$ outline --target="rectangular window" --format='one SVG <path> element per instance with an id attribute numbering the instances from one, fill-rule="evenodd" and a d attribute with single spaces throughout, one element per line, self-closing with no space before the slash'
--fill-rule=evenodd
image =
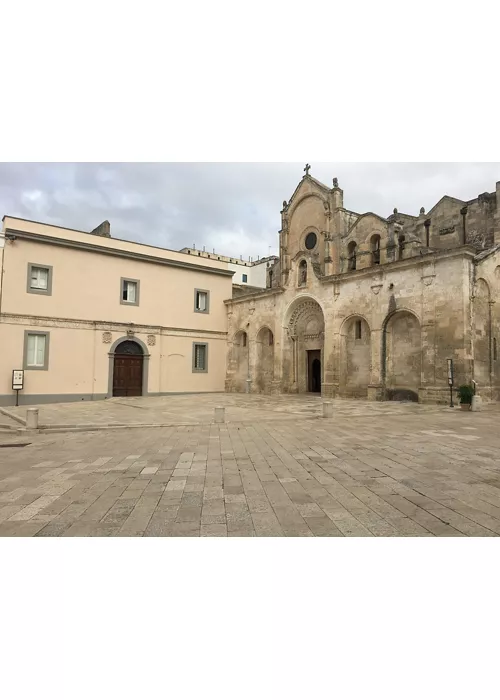
<path id="1" fill-rule="evenodd" d="M 139 305 L 139 281 L 122 278 L 121 281 L 121 295 L 120 300 L 122 304 L 133 305 Z"/>
<path id="2" fill-rule="evenodd" d="M 200 373 L 208 371 L 208 344 L 204 343 L 193 343 L 193 372 L 200 372 Z"/>
<path id="3" fill-rule="evenodd" d="M 28 269 L 27 292 L 37 294 L 51 295 L 52 281 L 52 268 L 53 267 L 29 263 L 28 265 Z"/>
<path id="4" fill-rule="evenodd" d="M 209 313 L 209 292 L 206 290 L 195 289 L 195 297 L 194 308 L 195 312 L 200 313 Z"/>
<path id="5" fill-rule="evenodd" d="M 48 333 L 31 332 L 25 331 L 24 369 L 28 370 L 33 369 L 44 370 L 48 370 L 48 357 L 49 335 Z"/>
<path id="6" fill-rule="evenodd" d="M 355 324 L 355 339 L 357 340 L 361 340 L 362 338 L 362 324 L 361 320 L 357 320 Z"/>
<path id="7" fill-rule="evenodd" d="M 247 274 L 243 274 L 242 277 L 242 279 L 243 283 L 247 283 L 248 279 Z"/>

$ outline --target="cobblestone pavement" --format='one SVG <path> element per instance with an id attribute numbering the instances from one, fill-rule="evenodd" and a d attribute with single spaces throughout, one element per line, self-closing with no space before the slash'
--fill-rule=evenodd
<path id="1" fill-rule="evenodd" d="M 93 402 L 81 402 L 32 406 L 38 408 L 40 425 L 52 428 L 59 426 L 104 426 L 116 424 L 195 424 L 212 422 L 215 406 L 226 407 L 226 418 L 228 422 L 279 420 L 288 417 L 313 417 L 322 415 L 322 397 L 312 395 L 300 396 L 273 396 L 230 394 L 217 394 L 184 395 L 143 398 L 117 398 Z M 414 415 L 448 411 L 447 407 L 412 403 L 405 404 L 338 399 L 333 400 L 335 415 L 356 417 L 409 414 Z M 21 419 L 25 418 L 28 406 L 8 407 L 7 411 Z M 19 426 L 8 416 L 2 415 L 0 420 Z"/>
<path id="2" fill-rule="evenodd" d="M 107 430 L 70 434 L 0 435 L 0 445 L 30 442 L 26 447 L 0 447 L 0 536 L 443 536 L 494 536 L 500 534 L 500 439 L 497 412 L 467 413 L 439 408 L 349 402 L 337 407 L 334 419 L 310 418 L 306 410 L 301 414 L 279 411 L 285 402 L 282 397 L 268 398 L 259 421 L 257 403 L 247 410 L 248 397 L 230 397 L 236 408 L 252 416 L 238 423 L 127 430 Z M 312 403 L 308 397 L 295 403 L 297 410 Z M 266 419 L 272 405 L 276 406 L 272 420 Z M 193 413 L 199 399 L 191 399 Z"/>

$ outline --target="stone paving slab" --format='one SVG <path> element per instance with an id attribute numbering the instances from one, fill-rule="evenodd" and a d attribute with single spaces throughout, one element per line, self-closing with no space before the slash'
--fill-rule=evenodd
<path id="1" fill-rule="evenodd" d="M 254 402 L 251 396 L 228 396 L 232 410 L 242 412 L 244 419 L 223 425 L 205 424 L 164 428 L 60 434 L 38 434 L 7 440 L 32 443 L 23 448 L 0 448 L 0 536 L 193 537 L 416 537 L 492 537 L 500 535 L 500 437 L 496 412 L 475 413 L 391 404 L 389 421 L 386 406 L 340 403 L 333 419 L 321 419 L 303 415 L 302 408 L 321 404 L 306 397 L 287 406 L 280 396 Z M 207 398 L 200 410 L 197 398 L 190 397 L 192 413 L 200 416 L 221 401 L 219 397 Z M 188 412 L 188 397 L 175 397 Z M 270 407 L 278 414 L 269 420 Z"/>
<path id="2" fill-rule="evenodd" d="M 39 408 L 39 427 L 53 431 L 74 430 L 84 430 L 88 428 L 119 428 L 125 426 L 138 429 L 154 426 L 209 424 L 214 421 L 214 410 L 217 405 L 225 407 L 226 423 L 260 420 L 270 421 L 301 417 L 305 419 L 322 417 L 322 398 L 314 395 L 298 396 L 272 396 L 229 394 L 176 395 L 159 397 L 117 398 L 101 401 L 48 404 L 26 407 L 9 407 L 10 422 L 13 426 L 18 420 L 17 428 L 21 427 L 20 421 L 25 420 L 27 408 Z M 334 399 L 334 416 L 366 417 L 371 416 L 388 416 L 404 414 L 417 416 L 428 413 L 440 413 L 450 411 L 446 406 L 425 405 L 413 403 L 373 402 L 358 400 Z M 483 407 L 485 411 L 498 410 L 495 404 Z"/>

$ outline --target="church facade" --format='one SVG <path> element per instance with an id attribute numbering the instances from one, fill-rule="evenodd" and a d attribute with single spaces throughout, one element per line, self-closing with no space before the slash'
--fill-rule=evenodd
<path id="1" fill-rule="evenodd" d="M 320 393 L 325 397 L 357 397 L 373 400 L 411 400 L 436 403 L 449 403 L 448 360 L 453 360 L 455 386 L 475 381 L 482 399 L 498 400 L 500 393 L 500 361 L 497 356 L 497 340 L 500 336 L 500 309 L 497 300 L 500 283 L 500 182 L 494 191 L 465 202 L 445 195 L 427 214 L 423 208 L 417 216 L 395 211 L 386 218 L 370 212 L 362 214 L 344 208 L 344 194 L 336 178 L 330 188 L 312 177 L 306 165 L 305 174 L 289 201 L 282 204 L 279 259 L 268 270 L 267 289 L 233 297 L 227 301 L 228 329 L 226 391 L 257 393 Z"/>

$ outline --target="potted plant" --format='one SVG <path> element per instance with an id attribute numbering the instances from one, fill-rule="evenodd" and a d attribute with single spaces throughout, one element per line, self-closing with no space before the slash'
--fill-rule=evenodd
<path id="1" fill-rule="evenodd" d="M 464 410 L 470 410 L 472 401 L 472 398 L 474 394 L 474 388 L 470 385 L 463 385 L 458 388 L 457 393 L 460 401 L 461 409 Z"/>

